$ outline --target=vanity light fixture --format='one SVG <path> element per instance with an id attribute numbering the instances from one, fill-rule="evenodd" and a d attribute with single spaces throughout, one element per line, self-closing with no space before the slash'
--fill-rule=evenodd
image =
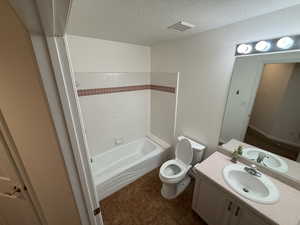
<path id="1" fill-rule="evenodd" d="M 236 47 L 236 54 L 237 56 L 241 56 L 253 54 L 262 54 L 274 52 L 280 52 L 293 50 L 294 51 L 300 51 L 300 35 L 288 35 L 290 36 L 286 36 L 270 39 L 260 40 L 251 42 L 243 43 L 238 44 Z"/>
<path id="2" fill-rule="evenodd" d="M 289 49 L 293 46 L 295 41 L 290 37 L 284 37 L 280 39 L 277 42 L 277 47 L 281 49 Z"/>
<path id="3" fill-rule="evenodd" d="M 271 43 L 268 41 L 258 41 L 260 42 L 256 43 L 255 48 L 256 50 L 261 52 L 265 52 L 269 50 L 270 50 L 271 46 Z"/>
<path id="4" fill-rule="evenodd" d="M 252 50 L 253 46 L 252 48 L 252 45 L 248 44 L 240 44 L 237 48 L 237 52 L 240 54 L 249 54 Z"/>

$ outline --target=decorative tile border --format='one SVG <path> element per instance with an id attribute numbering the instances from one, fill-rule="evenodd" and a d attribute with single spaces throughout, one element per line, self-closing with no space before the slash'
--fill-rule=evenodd
<path id="1" fill-rule="evenodd" d="M 77 91 L 79 97 L 80 96 L 85 96 L 94 95 L 107 94 L 123 92 L 135 91 L 142 90 L 146 90 L 148 89 L 160 91 L 172 93 L 175 93 L 175 87 L 162 86 L 158 85 L 135 85 L 133 86 L 127 86 L 117 87 L 105 88 L 85 89 L 81 89 Z"/>
<path id="2" fill-rule="evenodd" d="M 150 89 L 153 90 L 162 91 L 164 92 L 175 93 L 175 87 L 171 87 L 158 85 L 150 85 Z"/>

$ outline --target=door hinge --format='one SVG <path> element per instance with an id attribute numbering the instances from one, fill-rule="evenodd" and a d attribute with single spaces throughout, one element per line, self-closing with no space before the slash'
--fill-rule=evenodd
<path id="1" fill-rule="evenodd" d="M 93 210 L 95 211 L 93 211 L 95 216 L 99 214 L 100 214 L 101 210 L 100 211 L 100 207 L 97 208 Z"/>

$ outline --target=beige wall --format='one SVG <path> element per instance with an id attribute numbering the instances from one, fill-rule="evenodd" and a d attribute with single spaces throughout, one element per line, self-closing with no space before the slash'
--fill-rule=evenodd
<path id="1" fill-rule="evenodd" d="M 201 33 L 185 39 L 162 42 L 151 47 L 151 68 L 152 72 L 161 72 L 159 71 L 172 72 L 177 71 L 181 73 L 179 83 L 180 83 L 178 105 L 178 109 L 177 132 L 185 134 L 208 145 L 208 155 L 215 151 L 218 144 L 220 131 L 226 102 L 228 88 L 235 58 L 235 45 L 238 43 L 290 34 L 299 33 L 300 22 L 299 17 L 300 5 L 290 8 L 254 18 L 217 29 Z"/>
<path id="2" fill-rule="evenodd" d="M 300 82 L 300 64 L 288 63 L 283 64 L 269 64 L 265 65 L 260 85 L 257 93 L 256 98 L 251 116 L 250 125 L 253 128 L 276 140 L 296 145 L 300 145 L 300 102 L 298 101 L 300 90 L 299 92 Z"/>
<path id="3" fill-rule="evenodd" d="M 280 108 L 285 95 L 286 90 L 288 86 L 289 81 L 294 69 L 294 64 L 266 64 L 263 71 L 261 81 L 257 92 L 256 97 L 251 115 L 250 124 L 253 128 L 259 129 L 258 130 L 271 135 L 273 131 L 274 124 L 279 122 L 280 118 L 277 118 L 277 113 Z"/>
<path id="4" fill-rule="evenodd" d="M 300 93 L 300 64 L 298 63 L 294 65 L 294 69 L 285 92 L 281 106 L 277 114 L 277 119 L 280 123 L 275 123 L 273 129 L 273 133 L 272 135 L 291 144 L 300 146 L 300 103 L 299 99 Z"/>
<path id="5" fill-rule="evenodd" d="M 80 224 L 79 215 L 74 200 L 68 180 L 66 171 L 49 111 L 48 105 L 45 96 L 41 83 L 40 78 L 29 35 L 25 30 L 13 11 L 5 0 L 0 0 L 0 12 L 1 18 L 0 22 L 1 32 L 0 41 L 1 45 L 0 58 L 0 106 L 14 140 L 38 199 L 41 205 L 49 225 L 64 225 L 69 224 L 75 225 Z"/>

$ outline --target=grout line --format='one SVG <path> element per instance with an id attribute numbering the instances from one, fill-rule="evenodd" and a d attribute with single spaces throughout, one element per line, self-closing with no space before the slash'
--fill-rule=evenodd
<path id="1" fill-rule="evenodd" d="M 166 92 L 173 93 L 175 93 L 175 87 L 164 86 L 158 85 L 136 85 L 132 86 L 123 86 L 117 87 L 103 88 L 85 89 L 81 89 L 77 90 L 78 96 L 83 96 L 96 95 L 107 94 L 116 93 L 133 91 L 144 90 L 148 90 L 148 89 Z"/>

